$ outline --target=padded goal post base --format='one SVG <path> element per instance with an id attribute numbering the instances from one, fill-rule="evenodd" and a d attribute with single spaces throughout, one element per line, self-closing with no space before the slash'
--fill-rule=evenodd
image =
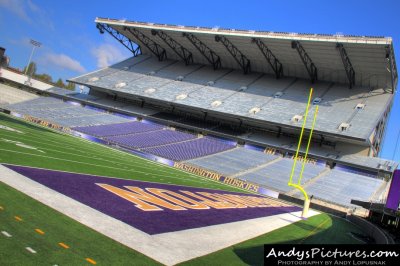
<path id="1" fill-rule="evenodd" d="M 302 214 L 302 216 L 301 214 L 302 218 L 306 218 L 308 217 L 308 213 L 310 204 L 310 199 L 306 199 L 305 198 L 304 203 Z"/>

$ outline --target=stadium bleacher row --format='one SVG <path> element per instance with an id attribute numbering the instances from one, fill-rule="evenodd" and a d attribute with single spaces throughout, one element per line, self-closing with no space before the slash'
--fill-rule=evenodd
<path id="1" fill-rule="evenodd" d="M 13 104 L 24 101 L 34 99 L 39 97 L 35 95 L 21 90 L 17 90 L 6 85 L 0 83 L 0 92 L 1 90 L 0 99 L 0 106 L 3 105 Z"/>
<path id="2" fill-rule="evenodd" d="M 188 106 L 209 109 L 229 114 L 273 122 L 297 126 L 301 126 L 301 121 L 292 121 L 294 116 L 303 114 L 307 101 L 308 91 L 311 86 L 314 88 L 314 98 L 322 98 L 316 129 L 349 136 L 367 138 L 380 116 L 387 103 L 391 98 L 391 94 L 380 88 L 373 89 L 361 87 L 356 87 L 349 91 L 347 85 L 323 82 L 311 85 L 309 81 L 295 78 L 283 78 L 278 80 L 266 74 L 255 73 L 243 75 L 237 70 L 220 69 L 215 71 L 209 66 L 192 65 L 188 66 L 181 62 L 167 60 L 160 62 L 155 58 L 144 55 L 133 58 L 104 69 L 71 80 L 79 83 L 134 95 L 142 95 L 146 97 L 169 102 L 173 102 Z M 351 127 L 342 131 L 338 126 L 343 123 L 349 123 Z M 364 104 L 364 108 L 357 108 L 357 104 Z M 313 106 L 310 110 L 310 115 L 314 114 Z M 306 126 L 311 127 L 310 119 Z"/>
<path id="3" fill-rule="evenodd" d="M 117 123 L 128 122 L 129 120 L 120 116 L 116 116 L 103 112 L 95 111 L 87 108 L 83 108 L 80 104 L 76 105 L 66 103 L 61 100 L 49 97 L 41 97 L 7 106 L 10 110 L 21 114 L 27 115 L 57 124 L 61 126 L 70 127 L 96 125 Z"/>
<path id="4" fill-rule="evenodd" d="M 7 109 L 22 114 L 28 115 L 54 123 L 70 127 L 77 131 L 101 138 L 113 144 L 132 149 L 139 149 L 143 152 L 152 154 L 175 161 L 183 161 L 188 164 L 228 176 L 258 184 L 283 193 L 287 193 L 293 191 L 286 185 L 294 160 L 235 145 L 234 142 L 209 136 L 198 136 L 194 134 L 178 131 L 160 124 L 144 121 L 138 121 L 134 118 L 130 119 L 104 112 L 91 108 L 85 108 L 80 105 L 67 103 L 55 98 L 34 96 L 33 99 L 26 97 L 24 101 L 7 105 Z M 353 198 L 368 201 L 385 181 L 358 173 L 352 173 L 337 169 L 330 170 L 328 166 L 306 163 L 302 184 L 306 186 L 307 191 L 320 199 L 348 206 Z M 302 164 L 298 163 L 295 172 L 295 178 L 297 178 Z M 10 99 L 19 93 L 10 93 L 3 98 Z"/>
<path id="5" fill-rule="evenodd" d="M 192 134 L 166 129 L 165 130 L 161 129 L 156 131 L 146 132 L 139 134 L 134 134 L 119 136 L 113 136 L 105 138 L 106 140 L 129 147 L 135 149 L 150 147 L 159 146 L 168 144 L 181 142 L 191 140 L 196 138 L 196 136 Z"/>
<path id="6" fill-rule="evenodd" d="M 101 125 L 94 127 L 90 126 L 84 127 L 77 127 L 74 129 L 83 133 L 99 137 L 113 136 L 120 135 L 125 135 L 145 132 L 150 131 L 160 130 L 164 128 L 163 126 L 151 123 L 143 123 L 136 121 L 133 122 L 113 124 Z"/>

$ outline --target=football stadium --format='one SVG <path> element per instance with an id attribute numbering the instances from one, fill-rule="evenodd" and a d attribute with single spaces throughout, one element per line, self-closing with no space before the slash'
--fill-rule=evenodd
<path id="1" fill-rule="evenodd" d="M 6 64 L 7 47 L 0 49 L 0 59 L 4 59 L 0 71 L 0 265 L 264 265 L 264 244 L 393 244 L 399 241 L 400 174 L 397 162 L 380 158 L 387 123 L 395 97 L 398 78 L 393 42 L 391 37 L 292 33 L 160 24 L 98 17 L 93 24 L 100 34 L 108 35 L 131 54 L 129 58 L 104 68 L 68 79 L 81 90 L 69 90 L 30 76 Z"/>

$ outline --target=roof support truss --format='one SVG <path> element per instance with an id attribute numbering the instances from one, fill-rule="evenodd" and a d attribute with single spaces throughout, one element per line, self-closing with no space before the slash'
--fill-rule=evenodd
<path id="1" fill-rule="evenodd" d="M 252 42 L 257 44 L 258 47 L 272 68 L 275 73 L 276 78 L 278 79 L 283 76 L 283 67 L 279 60 L 275 57 L 271 50 L 260 40 L 262 39 L 254 38 L 253 37 Z"/>
<path id="2" fill-rule="evenodd" d="M 345 70 L 349 81 L 349 88 L 352 88 L 355 84 L 355 72 L 350 60 L 344 47 L 343 44 L 339 43 L 337 43 L 336 46 L 340 53 Z"/>
<path id="3" fill-rule="evenodd" d="M 235 46 L 226 37 L 217 35 L 215 37 L 215 41 L 220 42 L 222 43 L 235 60 L 240 66 L 243 70 L 244 74 L 250 73 L 251 69 L 250 60 Z"/>
<path id="4" fill-rule="evenodd" d="M 219 56 L 205 44 L 201 41 L 194 35 L 190 33 L 183 33 L 183 36 L 187 38 L 200 53 L 206 58 L 209 63 L 213 66 L 214 70 L 221 68 L 221 61 Z"/>
<path id="5" fill-rule="evenodd" d="M 392 88 L 392 92 L 393 94 L 397 85 L 398 79 L 398 75 L 397 70 L 394 53 L 393 48 L 393 47 L 388 45 L 387 47 L 386 45 L 386 59 L 388 60 L 390 69 L 391 77 Z"/>
<path id="6" fill-rule="evenodd" d="M 315 65 L 299 41 L 292 41 L 292 43 L 291 44 L 293 49 L 296 49 L 310 77 L 312 83 L 314 83 L 318 78 L 318 71 Z"/>
<path id="7" fill-rule="evenodd" d="M 124 30 L 126 30 L 132 34 L 139 41 L 151 51 L 158 59 L 160 61 L 167 59 L 167 57 L 165 49 L 157 43 L 152 40 L 149 38 L 144 34 L 138 30 L 134 28 L 126 27 L 124 27 Z"/>
<path id="8" fill-rule="evenodd" d="M 123 45 L 130 51 L 132 52 L 134 57 L 141 54 L 140 46 L 135 43 L 124 35 L 122 34 L 118 31 L 111 27 L 107 24 L 101 23 L 97 23 L 96 26 L 99 30 L 102 35 L 105 31 L 106 31 Z M 134 47 L 137 46 L 136 48 Z"/>
<path id="9" fill-rule="evenodd" d="M 176 41 L 168 35 L 163 31 L 157 30 L 153 30 L 151 31 L 152 35 L 156 35 L 160 38 L 184 61 L 186 65 L 193 63 L 193 57 L 191 52 Z"/>

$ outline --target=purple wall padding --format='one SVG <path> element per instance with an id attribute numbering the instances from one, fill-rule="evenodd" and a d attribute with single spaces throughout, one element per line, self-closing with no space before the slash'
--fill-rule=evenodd
<path id="1" fill-rule="evenodd" d="M 390 209 L 396 210 L 399 208 L 400 198 L 400 170 L 395 170 L 392 180 L 388 196 L 386 204 L 386 207 Z"/>

